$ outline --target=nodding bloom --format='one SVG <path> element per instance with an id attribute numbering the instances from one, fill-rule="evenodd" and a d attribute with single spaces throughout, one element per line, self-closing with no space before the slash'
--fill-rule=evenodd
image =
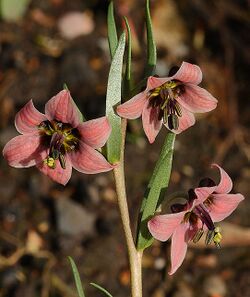
<path id="1" fill-rule="evenodd" d="M 81 172 L 91 174 L 112 170 L 113 166 L 109 164 L 102 154 L 96 150 L 104 145 L 110 135 L 111 127 L 106 117 L 104 117 L 84 122 L 82 122 L 81 115 L 68 90 L 63 90 L 47 102 L 45 106 L 45 114 L 40 113 L 34 106 L 31 100 L 18 112 L 15 118 L 15 125 L 17 130 L 21 135 L 15 137 L 6 144 L 3 150 L 3 155 L 11 167 L 22 168 L 35 166 L 42 172 L 53 180 L 61 184 L 65 185 L 71 177 L 72 167 Z"/>
<path id="2" fill-rule="evenodd" d="M 229 194 L 232 188 L 232 180 L 224 170 L 219 166 L 214 164 L 211 166 L 219 168 L 221 178 L 219 183 L 217 186 L 211 179 L 207 178 L 202 180 L 197 188 L 189 190 L 189 197 L 187 203 L 183 204 L 174 204 L 171 206 L 172 214 L 158 215 L 152 218 L 148 223 L 149 230 L 153 237 L 161 241 L 167 241 L 171 236 L 171 269 L 169 274 L 175 273 L 182 263 L 186 255 L 187 247 L 189 241 L 197 242 L 206 230 L 207 234 L 205 238 L 206 244 L 214 243 L 216 247 L 220 247 L 220 242 L 222 238 L 219 227 L 214 225 L 215 222 L 219 222 L 231 214 L 236 209 L 238 205 L 244 198 L 241 194 Z"/>
<path id="3" fill-rule="evenodd" d="M 150 143 L 153 143 L 160 130 L 163 123 L 168 129 L 177 134 L 185 130 L 195 124 L 195 118 L 193 113 L 202 113 L 210 111 L 216 108 L 217 104 L 217 100 L 208 92 L 204 89 L 198 86 L 202 79 L 202 73 L 200 68 L 196 65 L 185 62 L 184 61 L 176 73 L 176 67 L 172 68 L 175 74 L 173 76 L 170 70 L 171 76 L 164 78 L 159 78 L 150 76 L 147 81 L 147 86 L 145 90 L 138 94 L 128 101 L 117 107 L 117 113 L 122 117 L 129 119 L 134 119 L 139 117 L 142 115 L 143 128 Z"/>

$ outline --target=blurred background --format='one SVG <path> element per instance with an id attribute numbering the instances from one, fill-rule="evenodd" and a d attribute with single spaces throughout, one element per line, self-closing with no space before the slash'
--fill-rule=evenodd
<path id="1" fill-rule="evenodd" d="M 250 297 L 250 215 L 250 204 L 248 200 L 250 179 L 249 111 L 249 0 L 215 0 L 207 1 L 191 0 L 151 0 L 151 8 L 154 34 L 158 50 L 157 75 L 166 76 L 173 65 L 179 65 L 183 60 L 198 64 L 204 73 L 202 86 L 208 89 L 219 101 L 218 108 L 209 114 L 197 115 L 196 126 L 177 137 L 171 181 L 168 192 L 183 191 L 196 186 L 202 177 L 209 176 L 218 181 L 218 174 L 210 169 L 210 163 L 216 162 L 225 168 L 235 182 L 233 192 L 241 192 L 246 198 L 226 221 L 220 224 L 223 236 L 222 249 L 218 250 L 211 247 L 203 247 L 201 243 L 189 248 L 185 261 L 174 277 L 168 277 L 170 244 L 155 242 L 152 247 L 146 250 L 143 265 L 144 297 Z M 88 297 L 104 296 L 88 284 L 92 281 L 102 285 L 117 297 L 129 297 L 129 273 L 125 245 L 117 206 L 112 174 L 84 175 L 74 171 L 69 184 L 65 187 L 55 184 L 39 172 L 36 168 L 16 169 L 9 167 L 5 160 L 1 157 L 0 180 L 0 297 L 77 297 L 72 274 L 66 256 L 71 255 L 77 263 Z M 65 82 L 84 115 L 88 120 L 105 114 L 105 95 L 110 61 L 107 37 L 106 16 L 108 1 L 102 0 L 83 1 L 77 0 L 30 0 L 8 1 L 0 0 L 1 6 L 0 35 L 0 142 L 1 150 L 6 142 L 17 135 L 14 125 L 14 118 L 17 111 L 32 98 L 36 107 L 42 112 L 46 101 L 60 91 Z M 129 202 L 132 222 L 135 222 L 142 197 L 167 131 L 164 127 L 153 145 L 149 145 L 142 130 L 141 119 L 129 122 L 126 152 L 126 170 Z M 123 25 L 120 16 L 127 15 L 133 34 L 133 75 L 136 83 L 141 79 L 146 58 L 144 26 L 144 1 L 115 1 L 116 19 L 121 32 Z"/>

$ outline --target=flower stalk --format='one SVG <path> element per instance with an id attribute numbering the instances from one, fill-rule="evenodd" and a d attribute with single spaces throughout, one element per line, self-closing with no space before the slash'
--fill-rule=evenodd
<path id="1" fill-rule="evenodd" d="M 125 184 L 124 163 L 124 155 L 125 141 L 127 121 L 126 119 L 122 119 L 122 140 L 120 160 L 119 164 L 114 169 L 114 176 L 116 187 L 117 197 L 118 201 L 118 205 L 120 213 L 127 247 L 131 277 L 131 293 L 132 297 L 142 297 L 142 251 L 137 251 L 134 241 L 130 225 L 130 220 L 127 201 L 126 188 Z"/>

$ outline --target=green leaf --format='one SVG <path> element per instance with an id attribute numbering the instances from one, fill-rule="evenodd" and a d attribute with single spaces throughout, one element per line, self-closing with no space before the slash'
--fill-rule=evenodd
<path id="1" fill-rule="evenodd" d="M 111 57 L 112 59 L 114 55 L 118 44 L 117 30 L 114 16 L 114 8 L 113 1 L 111 1 L 108 8 L 107 20 L 108 28 L 108 37 L 110 51 Z"/>
<path id="2" fill-rule="evenodd" d="M 73 259 L 69 256 L 68 255 L 68 260 L 69 260 L 71 265 L 74 277 L 76 286 L 77 288 L 77 290 L 79 297 L 85 297 L 85 296 L 82 285 L 79 273 L 76 265 Z"/>
<path id="3" fill-rule="evenodd" d="M 147 39 L 147 63 L 145 71 L 145 76 L 147 77 L 155 74 L 155 70 L 157 59 L 157 55 L 155 42 L 153 37 L 152 24 L 151 20 L 150 9 L 149 4 L 150 0 L 146 0 L 146 19 Z"/>
<path id="4" fill-rule="evenodd" d="M 131 72 L 131 64 L 132 48 L 131 35 L 131 31 L 128 20 L 125 16 L 124 18 L 125 24 L 126 24 L 127 34 L 127 41 L 128 39 L 127 45 L 127 49 L 126 66 L 125 75 L 123 83 L 123 97 L 125 98 L 129 98 L 132 87 Z"/>
<path id="5" fill-rule="evenodd" d="M 0 9 L 2 18 L 8 21 L 15 21 L 21 19 L 24 14 L 25 13 L 30 2 L 30 0 L 0 0 Z"/>
<path id="6" fill-rule="evenodd" d="M 152 237 L 148 230 L 147 225 L 148 220 L 153 216 L 157 208 L 163 200 L 165 192 L 168 186 L 169 181 L 171 172 L 175 138 L 175 134 L 170 132 L 167 136 L 164 143 L 158 160 L 155 167 L 143 199 L 139 218 L 140 217 L 138 229 L 137 244 L 137 249 L 142 250 L 151 245 L 153 241 Z"/>
<path id="7" fill-rule="evenodd" d="M 111 297 L 113 297 L 108 291 L 99 285 L 95 283 L 91 282 L 93 283 L 90 283 L 91 285 L 103 292 L 106 296 Z"/>
<path id="8" fill-rule="evenodd" d="M 111 64 L 108 80 L 107 92 L 106 99 L 106 116 L 107 116 L 112 128 L 111 134 L 107 142 L 107 158 L 109 162 L 114 163 L 120 160 L 121 135 L 121 119 L 115 112 L 115 107 L 121 103 L 121 94 L 122 76 L 122 72 L 123 60 L 126 38 L 125 32 L 123 32 L 119 40 L 118 46 Z"/>

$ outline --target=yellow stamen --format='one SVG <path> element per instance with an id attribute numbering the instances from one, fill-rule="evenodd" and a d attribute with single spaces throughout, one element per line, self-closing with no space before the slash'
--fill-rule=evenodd
<path id="1" fill-rule="evenodd" d="M 49 168 L 54 169 L 56 168 L 56 164 L 55 159 L 54 159 L 51 157 L 47 157 L 44 161 L 44 162 Z"/>

